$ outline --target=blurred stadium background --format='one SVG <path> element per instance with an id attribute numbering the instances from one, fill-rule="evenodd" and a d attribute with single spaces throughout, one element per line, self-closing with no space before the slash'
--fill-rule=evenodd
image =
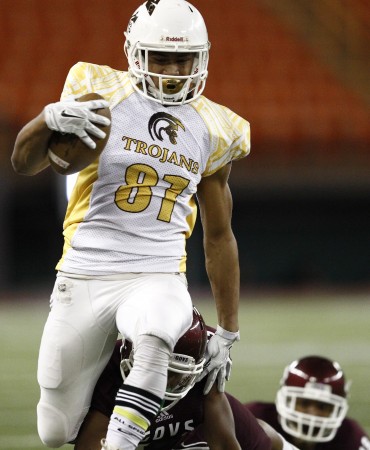
<path id="1" fill-rule="evenodd" d="M 243 341 L 235 350 L 235 367 L 230 389 L 244 399 L 273 397 L 283 367 L 292 359 L 303 354 L 320 352 L 338 359 L 354 382 L 350 412 L 369 429 L 370 330 L 370 213 L 370 3 L 366 0 L 234 0 L 231 7 L 220 0 L 192 0 L 206 18 L 211 42 L 210 73 L 205 94 L 212 100 L 226 105 L 251 121 L 252 151 L 250 156 L 234 165 L 231 180 L 234 198 L 234 230 L 239 242 L 243 292 Z M 126 70 L 126 62 L 123 53 L 123 31 L 138 2 L 131 0 L 0 0 L 0 268 L 1 382 L 0 449 L 40 448 L 36 435 L 34 406 L 37 400 L 35 377 L 37 347 L 54 277 L 54 268 L 62 247 L 61 230 L 65 204 L 64 179 L 50 170 L 31 178 L 17 176 L 11 169 L 10 159 L 15 137 L 20 128 L 49 102 L 57 101 L 69 68 L 78 61 L 88 61 Z M 188 277 L 202 312 L 213 319 L 209 295 L 203 261 L 199 223 L 189 243 Z"/>

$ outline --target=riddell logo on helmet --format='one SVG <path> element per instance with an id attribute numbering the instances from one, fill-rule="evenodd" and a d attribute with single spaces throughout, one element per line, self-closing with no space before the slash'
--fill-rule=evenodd
<path id="1" fill-rule="evenodd" d="M 162 36 L 161 41 L 172 42 L 187 42 L 190 40 L 186 37 L 180 36 Z"/>

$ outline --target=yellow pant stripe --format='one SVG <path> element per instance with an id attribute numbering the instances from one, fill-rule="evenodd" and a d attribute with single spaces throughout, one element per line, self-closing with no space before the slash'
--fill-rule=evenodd
<path id="1" fill-rule="evenodd" d="M 114 408 L 114 412 L 128 419 L 141 428 L 145 431 L 146 431 L 149 426 L 149 425 L 146 420 L 139 416 L 134 414 L 119 406 L 115 406 Z"/>

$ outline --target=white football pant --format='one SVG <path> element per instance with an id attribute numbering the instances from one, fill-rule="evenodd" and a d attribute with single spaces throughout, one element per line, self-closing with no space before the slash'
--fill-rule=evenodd
<path id="1" fill-rule="evenodd" d="M 146 274 L 140 273 L 94 278 L 85 278 L 72 275 L 58 274 L 51 298 L 51 310 L 45 325 L 40 347 L 37 376 L 41 391 L 40 401 L 37 408 L 39 436 L 46 446 L 56 448 L 75 439 L 81 424 L 89 408 L 92 392 L 101 373 L 111 356 L 118 332 L 135 344 L 138 335 L 152 335 L 163 339 L 172 351 L 176 342 L 192 324 L 192 305 L 184 274 Z"/>

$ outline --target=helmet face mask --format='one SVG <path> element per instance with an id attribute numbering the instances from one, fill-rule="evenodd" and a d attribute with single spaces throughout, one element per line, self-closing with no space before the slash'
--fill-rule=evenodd
<path id="1" fill-rule="evenodd" d="M 347 389 L 342 370 L 338 364 L 321 357 L 307 357 L 293 363 L 286 368 L 281 383 L 281 387 L 277 393 L 276 406 L 280 423 L 285 432 L 303 441 L 314 442 L 328 442 L 332 440 L 345 417 L 348 410 L 348 403 L 346 397 Z"/>
<path id="2" fill-rule="evenodd" d="M 168 410 L 188 393 L 195 383 L 199 374 L 203 371 L 205 360 L 205 353 L 207 341 L 207 330 L 203 318 L 194 306 L 193 311 L 193 321 L 191 326 L 177 342 L 169 362 L 168 373 L 168 382 L 164 398 L 165 403 L 161 410 Z M 124 342 L 121 348 L 121 353 L 122 357 L 120 369 L 124 381 L 128 375 L 134 364 L 134 352 L 130 342 Z"/>
<path id="3" fill-rule="evenodd" d="M 204 89 L 207 76 L 209 45 L 207 30 L 203 19 L 199 12 L 194 7 L 184 0 L 159 0 L 155 2 L 150 0 L 138 8 L 132 16 L 125 34 L 126 39 L 124 48 L 129 64 L 129 74 L 133 87 L 144 96 L 156 102 L 167 105 L 176 105 L 188 103 L 200 96 Z M 149 55 L 154 52 L 167 53 L 182 55 L 187 54 L 194 54 L 193 63 L 189 73 L 178 75 L 163 74 L 150 71 L 149 62 Z"/>
<path id="4" fill-rule="evenodd" d="M 194 385 L 198 376 L 203 370 L 205 359 L 204 357 L 198 362 L 191 356 L 174 353 L 170 360 L 168 371 L 168 381 L 164 399 L 166 402 L 162 409 L 163 410 L 168 410 L 181 399 L 185 396 Z"/>

